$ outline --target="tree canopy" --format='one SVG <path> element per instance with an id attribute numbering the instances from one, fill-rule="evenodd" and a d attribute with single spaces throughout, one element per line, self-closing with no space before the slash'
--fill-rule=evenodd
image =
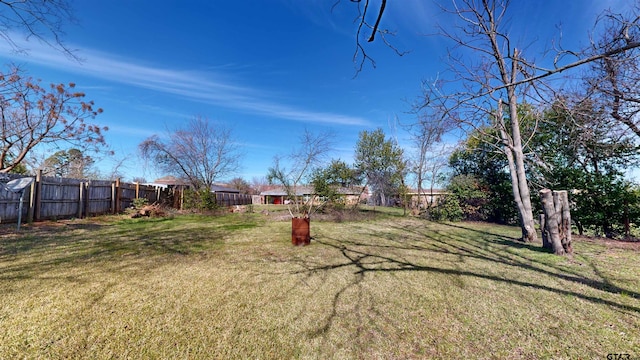
<path id="1" fill-rule="evenodd" d="M 62 150 L 58 151 L 46 159 L 45 160 L 42 165 L 43 175 L 50 176 L 82 179 L 90 176 L 95 177 L 95 173 L 92 173 L 91 168 L 95 162 L 93 158 L 83 154 L 81 150 L 73 148 L 68 150 Z"/>
<path id="2" fill-rule="evenodd" d="M 40 82 L 31 78 L 18 68 L 14 67 L 0 75 L 0 172 L 10 172 L 22 163 L 30 152 L 38 146 L 51 145 L 68 145 L 84 151 L 99 150 L 106 145 L 103 134 L 108 128 L 86 122 L 104 111 L 100 108 L 96 108 L 94 102 L 84 100 L 85 94 L 75 90 L 76 84 L 52 84 L 47 87 L 40 86 Z"/>
<path id="3" fill-rule="evenodd" d="M 356 145 L 355 154 L 354 158 L 355 162 L 354 167 L 363 177 L 373 193 L 374 201 L 379 204 L 388 205 L 393 195 L 399 194 L 404 183 L 404 179 L 407 170 L 404 156 L 404 151 L 392 139 L 385 139 L 385 135 L 382 129 L 379 128 L 372 132 L 366 131 L 360 132 L 358 141 Z"/>

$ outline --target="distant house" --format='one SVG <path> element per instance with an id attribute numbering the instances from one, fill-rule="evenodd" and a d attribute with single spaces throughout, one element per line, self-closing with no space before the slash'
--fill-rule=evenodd
<path id="1" fill-rule="evenodd" d="M 288 199 L 288 195 L 283 187 L 275 187 L 271 189 L 263 191 L 260 194 L 262 204 L 285 204 Z M 340 196 L 344 197 L 345 204 L 352 205 L 361 201 L 365 201 L 368 197 L 368 191 L 362 191 L 362 187 L 352 187 L 348 188 L 339 188 L 337 192 L 338 192 Z M 303 199 L 303 201 L 309 200 L 311 196 L 315 196 L 313 187 L 309 186 L 298 186 L 296 189 L 296 195 Z"/>
<path id="2" fill-rule="evenodd" d="M 288 195 L 284 187 L 274 187 L 274 188 L 267 190 L 261 192 L 260 195 L 262 199 L 261 202 L 263 204 L 285 204 L 288 199 Z M 298 186 L 294 195 L 298 196 L 302 198 L 306 201 L 312 195 L 313 191 L 313 187 L 303 186 Z"/>
<path id="3" fill-rule="evenodd" d="M 191 184 L 186 180 L 177 178 L 173 176 L 166 176 L 159 178 L 150 183 L 146 183 L 145 185 L 151 185 L 166 188 L 172 188 L 179 189 L 190 188 Z"/>
<path id="4" fill-rule="evenodd" d="M 443 189 L 437 189 L 421 189 L 420 193 L 417 189 L 410 189 L 407 195 L 406 193 L 410 207 L 415 208 L 417 207 L 422 208 L 428 208 L 432 204 L 437 204 L 439 200 L 443 198 L 450 193 Z"/>
<path id="5" fill-rule="evenodd" d="M 165 176 L 155 180 L 151 183 L 145 183 L 145 185 L 152 185 L 167 188 L 165 187 L 182 188 L 191 188 L 191 184 L 189 181 L 171 176 Z M 224 184 L 215 184 L 211 186 L 210 191 L 214 193 L 220 193 L 239 194 L 241 191 L 231 187 Z"/>
<path id="6" fill-rule="evenodd" d="M 183 179 L 180 179 L 173 176 L 165 176 L 154 180 L 153 182 L 140 184 L 143 185 L 148 185 L 153 186 L 159 189 L 169 189 L 169 191 L 163 192 L 168 195 L 163 199 L 162 202 L 174 208 L 182 209 L 183 205 L 183 191 L 181 190 L 189 189 L 191 186 L 189 182 Z"/>

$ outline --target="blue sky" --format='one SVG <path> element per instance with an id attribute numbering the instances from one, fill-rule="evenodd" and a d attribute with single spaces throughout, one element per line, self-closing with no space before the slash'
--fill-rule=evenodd
<path id="1" fill-rule="evenodd" d="M 434 25 L 448 21 L 432 0 L 389 0 L 382 24 L 398 34 L 390 40 L 398 49 L 409 53 L 400 58 L 380 41 L 367 45 L 367 50 L 376 62 L 376 69 L 367 64 L 356 78 L 354 65 L 356 8 L 353 2 L 344 0 L 331 10 L 335 0 L 248 0 L 242 1 L 178 0 L 113 0 L 107 1 L 83 0 L 72 3 L 79 24 L 66 26 L 65 42 L 83 61 L 78 63 L 33 39 L 22 43 L 22 36 L 13 37 L 28 51 L 27 55 L 15 53 L 6 43 L 0 41 L 0 55 L 4 63 L 18 63 L 32 76 L 50 82 L 73 82 L 105 111 L 94 122 L 109 127 L 106 138 L 115 154 L 113 159 L 102 159 L 98 165 L 107 173 L 119 161 L 126 181 L 139 176 L 151 180 L 161 176 L 138 158 L 137 145 L 149 136 L 175 128 L 194 116 L 202 116 L 230 128 L 244 152 L 241 171 L 236 175 L 248 180 L 265 176 L 275 156 L 289 153 L 304 129 L 314 132 L 331 130 L 335 133 L 333 157 L 351 162 L 359 131 L 381 127 L 388 136 L 395 135 L 403 145 L 406 135 L 394 121 L 410 122 L 409 103 L 420 93 L 420 80 L 433 78 L 447 68 L 443 61 L 449 44 L 441 37 L 424 35 L 435 32 Z M 606 8 L 620 8 L 626 1 L 579 0 L 513 1 L 510 24 L 518 47 L 525 47 L 533 54 L 547 47 L 559 33 L 557 25 L 562 24 L 563 45 L 567 48 L 578 48 L 588 42 L 588 34 L 597 14 Z"/>

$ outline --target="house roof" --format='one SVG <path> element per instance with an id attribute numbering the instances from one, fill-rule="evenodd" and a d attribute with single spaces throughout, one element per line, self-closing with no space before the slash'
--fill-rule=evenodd
<path id="1" fill-rule="evenodd" d="M 165 176 L 154 180 L 152 184 L 171 185 L 180 185 L 189 186 L 190 184 L 189 182 L 183 179 L 181 179 L 168 175 L 170 176 Z"/>
<path id="2" fill-rule="evenodd" d="M 261 192 L 260 195 L 267 196 L 284 196 L 288 195 L 284 187 L 279 187 L 272 189 Z M 313 194 L 313 187 L 303 186 L 298 186 L 295 190 L 295 195 L 300 196 Z"/>
<path id="3" fill-rule="evenodd" d="M 431 189 L 423 188 L 420 192 L 421 195 L 431 195 L 442 194 L 446 194 L 449 192 L 445 189 L 439 189 L 435 188 Z M 408 194 L 411 195 L 418 195 L 418 189 L 409 189 Z"/>
<path id="4" fill-rule="evenodd" d="M 240 190 L 238 190 L 234 188 L 226 186 L 222 184 L 215 184 L 210 187 L 211 192 L 228 193 L 240 193 Z"/>
<path id="5" fill-rule="evenodd" d="M 262 191 L 259 195 L 266 196 L 286 196 L 287 192 L 285 191 L 284 187 L 278 187 L 270 190 Z M 352 187 L 350 188 L 342 187 L 336 190 L 339 194 L 348 195 L 360 195 L 362 188 L 360 187 Z M 314 188 L 310 186 L 298 186 L 296 189 L 296 194 L 294 195 L 300 196 L 309 195 L 314 193 Z"/>

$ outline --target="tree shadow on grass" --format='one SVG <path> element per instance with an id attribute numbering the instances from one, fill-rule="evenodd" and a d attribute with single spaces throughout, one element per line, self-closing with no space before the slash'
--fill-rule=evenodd
<path id="1" fill-rule="evenodd" d="M 478 229 L 471 226 L 466 226 L 459 224 L 443 222 L 438 224 L 442 225 L 467 231 L 479 234 L 486 238 L 491 239 L 492 242 L 498 243 L 504 245 L 508 245 L 517 248 L 524 248 L 532 251 L 544 253 L 553 253 L 535 243 L 531 243 L 523 242 L 521 238 L 514 237 L 488 231 Z"/>
<path id="2" fill-rule="evenodd" d="M 588 286 L 595 289 L 615 294 L 623 293 L 640 300 L 640 292 L 635 291 L 623 288 L 615 285 L 600 271 L 592 264 L 590 264 L 594 273 L 601 279 L 592 279 L 570 270 L 566 268 L 562 268 L 550 262 L 541 262 L 536 260 L 532 257 L 526 257 L 526 252 L 533 254 L 538 253 L 547 254 L 554 258 L 558 257 L 546 249 L 542 248 L 541 244 L 531 243 L 525 243 L 515 238 L 511 238 L 501 235 L 475 229 L 470 227 L 447 223 L 446 226 L 465 230 L 483 235 L 482 241 L 495 244 L 506 248 L 525 249 L 528 251 L 519 253 L 513 252 L 509 252 L 510 257 L 500 256 L 497 252 L 493 255 L 489 256 L 485 254 L 486 259 L 492 258 L 502 263 L 510 264 L 538 272 L 551 277 L 556 277 L 571 282 L 577 283 Z M 477 247 L 479 242 L 463 237 L 457 239 L 469 246 Z M 544 267 L 552 268 L 556 271 L 550 271 L 543 268 Z"/>
<path id="3" fill-rule="evenodd" d="M 545 262 L 538 260 L 541 254 L 549 255 L 546 259 L 552 258 L 557 259 L 557 255 L 542 248 L 540 244 L 530 243 L 524 243 L 515 238 L 507 237 L 503 235 L 479 230 L 469 227 L 447 223 L 446 226 L 469 231 L 473 233 L 477 233 L 483 235 L 478 242 L 468 237 L 462 236 L 458 236 L 456 240 L 472 248 L 480 249 L 480 243 L 498 245 L 491 253 L 481 252 L 481 259 L 495 261 L 503 264 L 515 266 L 538 272 L 550 277 L 554 277 L 571 282 L 588 286 L 597 290 L 608 292 L 614 294 L 619 294 L 623 293 L 640 300 L 640 293 L 636 291 L 623 288 L 615 285 L 600 272 L 593 270 L 600 279 L 593 279 L 564 267 L 559 266 L 550 261 Z M 525 252 L 516 252 L 510 251 L 506 253 L 502 250 L 510 248 L 519 249 L 525 249 Z M 538 254 L 538 256 L 525 256 L 528 254 L 533 255 Z M 553 272 L 544 268 L 553 268 Z"/>
<path id="4" fill-rule="evenodd" d="M 224 224 L 216 228 L 207 227 L 200 230 L 175 228 L 170 219 L 159 219 L 140 221 L 129 221 L 104 224 L 85 224 L 57 225 L 24 232 L 0 239 L 0 280 L 7 281 L 31 278 L 66 268 L 84 268 L 88 264 L 93 264 L 96 269 L 110 269 L 114 271 L 123 271 L 129 268 L 135 268 L 142 263 L 154 263 L 148 259 L 157 259 L 169 256 L 184 256 L 202 254 L 219 249 L 224 243 L 224 238 L 230 233 L 248 228 L 248 225 L 238 226 L 231 224 Z"/>
<path id="5" fill-rule="evenodd" d="M 366 226 L 344 238 L 329 237 L 321 235 L 314 237 L 314 243 L 324 247 L 334 249 L 342 260 L 326 262 L 316 260 L 308 261 L 303 258 L 296 259 L 295 263 L 301 267 L 295 274 L 314 274 L 327 273 L 340 269 L 353 269 L 354 280 L 335 291 L 333 301 L 333 309 L 324 322 L 312 335 L 323 334 L 330 328 L 338 313 L 336 309 L 341 297 L 351 287 L 357 286 L 370 274 L 379 272 L 384 273 L 420 272 L 462 277 L 470 277 L 553 293 L 558 295 L 574 297 L 596 304 L 606 305 L 625 313 L 637 316 L 640 312 L 640 306 L 631 305 L 606 298 L 597 294 L 572 290 L 527 280 L 500 276 L 488 273 L 482 269 L 466 268 L 450 268 L 443 266 L 434 266 L 418 262 L 420 252 L 429 252 L 446 256 L 455 256 L 459 259 L 471 258 L 482 261 L 493 262 L 504 266 L 520 268 L 537 273 L 548 278 L 555 278 L 612 294 L 622 294 L 640 300 L 640 293 L 614 285 L 606 279 L 592 279 L 577 273 L 565 273 L 567 270 L 540 259 L 546 253 L 537 246 L 520 242 L 516 238 L 463 226 L 450 226 L 450 228 L 465 230 L 481 235 L 477 238 L 472 238 L 459 231 L 447 231 L 445 226 L 431 228 L 425 223 L 426 227 L 422 229 L 407 227 L 400 224 L 392 225 L 389 231 L 374 230 L 358 239 L 358 233 L 366 231 Z M 519 251 L 507 251 L 511 247 Z M 412 251 L 412 255 L 405 254 Z"/>

